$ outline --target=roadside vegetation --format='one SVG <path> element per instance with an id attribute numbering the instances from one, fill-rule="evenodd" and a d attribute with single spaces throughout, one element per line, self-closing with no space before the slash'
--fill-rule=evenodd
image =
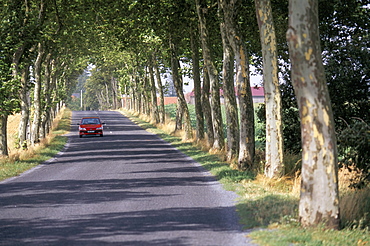
<path id="1" fill-rule="evenodd" d="M 224 160 L 224 154 L 220 152 L 211 153 L 205 148 L 206 144 L 183 140 L 183 133 L 179 131 L 172 135 L 175 123 L 171 120 L 175 107 L 171 105 L 166 107 L 169 120 L 164 124 L 156 125 L 146 116 L 127 111 L 122 111 L 133 121 L 148 131 L 156 134 L 193 159 L 201 164 L 208 170 L 223 184 L 225 189 L 235 191 L 239 196 L 236 207 L 244 228 L 253 230 L 249 235 L 258 245 L 370 245 L 369 223 L 370 219 L 370 188 L 356 189 L 349 187 L 358 176 L 344 168 L 339 171 L 340 191 L 340 205 L 342 220 L 342 230 L 328 230 L 323 227 L 303 229 L 297 221 L 299 200 L 300 180 L 297 170 L 297 165 L 301 156 L 292 154 L 286 155 L 285 162 L 288 175 L 279 179 L 271 179 L 264 177 L 262 168 L 245 171 L 234 170 L 231 165 Z M 38 145 L 25 151 L 21 151 L 10 145 L 9 157 L 0 159 L 0 180 L 16 176 L 40 164 L 56 155 L 65 145 L 68 137 L 62 136 L 69 131 L 71 113 L 70 109 L 65 109 L 54 121 L 52 133 Z M 15 134 L 19 119 L 16 114 L 9 120 L 8 129 L 9 142 L 15 142 Z M 262 154 L 257 162 L 264 159 Z M 190 112 L 194 110 L 190 107 Z"/>
<path id="2" fill-rule="evenodd" d="M 342 230 L 329 230 L 324 227 L 310 228 L 303 229 L 298 220 L 298 211 L 300 187 L 299 164 L 301 158 L 299 154 L 286 154 L 285 163 L 287 175 L 279 179 L 271 179 L 264 176 L 262 168 L 256 162 L 256 170 L 238 171 L 225 161 L 224 153 L 210 153 L 209 149 L 205 148 L 206 144 L 201 142 L 196 143 L 188 140 L 184 141 L 183 132 L 179 131 L 173 132 L 175 125 L 173 121 L 175 105 L 167 105 L 166 110 L 169 120 L 164 124 L 154 124 L 148 116 L 138 114 L 132 111 L 121 111 L 133 121 L 148 131 L 158 135 L 178 149 L 198 162 L 209 171 L 223 184 L 225 189 L 235 191 L 238 195 L 237 208 L 241 221 L 245 229 L 253 229 L 249 235 L 258 245 L 370 245 L 370 198 L 370 188 L 357 189 L 351 188 L 353 181 L 359 175 L 344 168 L 339 171 L 340 193 L 340 206 L 342 225 Z M 257 162 L 264 160 L 261 152 Z M 189 112 L 194 111 L 189 104 Z"/>
<path id="3" fill-rule="evenodd" d="M 0 158 L 0 181 L 12 177 L 16 176 L 34 167 L 55 156 L 58 152 L 62 150 L 66 143 L 68 137 L 62 136 L 70 130 L 71 112 L 69 109 L 63 109 L 59 114 L 54 121 L 51 133 L 38 144 L 25 150 L 20 150 L 16 145 L 16 140 L 18 125 L 19 125 L 20 115 L 17 114 L 12 116 L 8 123 L 9 156 Z"/>

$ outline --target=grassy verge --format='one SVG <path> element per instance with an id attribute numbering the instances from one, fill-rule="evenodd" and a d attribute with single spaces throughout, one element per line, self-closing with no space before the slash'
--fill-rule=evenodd
<path id="1" fill-rule="evenodd" d="M 177 137 L 170 134 L 171 131 L 164 131 L 149 123 L 145 117 L 144 118 L 131 112 L 124 111 L 123 113 L 136 123 L 148 131 L 156 134 L 166 141 L 170 143 L 175 147 L 201 164 L 207 169 L 224 185 L 225 189 L 235 191 L 239 196 L 237 207 L 242 223 L 246 229 L 255 229 L 248 235 L 259 245 L 359 245 L 370 245 L 370 239 L 369 228 L 359 225 L 362 223 L 354 223 L 352 226 L 346 225 L 344 229 L 339 231 L 331 230 L 325 230 L 321 228 L 302 229 L 297 221 L 298 215 L 299 193 L 299 178 L 291 179 L 270 180 L 263 177 L 263 175 L 257 175 L 247 172 L 241 172 L 234 170 L 217 156 L 204 151 L 190 143 L 183 142 L 181 137 Z M 368 196 L 370 193 L 369 189 L 360 201 L 366 209 L 370 208 Z M 363 203 L 367 198 L 367 204 Z"/>
<path id="2" fill-rule="evenodd" d="M 70 126 L 71 110 L 65 109 L 61 114 L 54 122 L 54 127 L 51 133 L 36 146 L 25 151 L 14 151 L 8 156 L 10 157 L 0 159 L 0 180 L 2 180 L 19 175 L 24 172 L 30 169 L 55 156 L 58 152 L 62 150 L 67 141 L 67 137 L 61 136 L 69 131 Z"/>

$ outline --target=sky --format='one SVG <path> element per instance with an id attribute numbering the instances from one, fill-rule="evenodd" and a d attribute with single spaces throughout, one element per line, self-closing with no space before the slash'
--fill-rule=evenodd
<path id="1" fill-rule="evenodd" d="M 254 71 L 254 69 L 251 65 L 250 70 L 250 76 L 251 76 L 250 80 L 251 87 L 260 86 L 262 86 L 263 79 L 262 75 L 257 75 Z M 193 81 L 191 78 L 185 76 L 183 77 L 184 81 L 184 84 L 188 84 L 189 85 L 184 85 L 184 89 L 185 93 L 187 93 L 193 91 L 194 86 Z"/>

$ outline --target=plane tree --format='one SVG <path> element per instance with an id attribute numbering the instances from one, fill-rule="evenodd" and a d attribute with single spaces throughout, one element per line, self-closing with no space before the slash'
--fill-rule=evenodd
<path id="1" fill-rule="evenodd" d="M 318 1 L 305 1 L 289 0 L 289 7 L 290 14 L 289 21 L 289 27 L 287 33 L 287 39 L 289 46 L 289 51 L 292 67 L 292 81 L 299 108 L 299 112 L 301 121 L 302 151 L 301 190 L 299 206 L 299 219 L 302 225 L 306 227 L 316 226 L 322 223 L 328 228 L 339 229 L 340 225 L 339 208 L 338 179 L 338 168 L 337 149 L 334 120 L 328 88 L 326 83 L 325 72 L 322 60 L 322 54 L 320 42 L 318 10 Z"/>

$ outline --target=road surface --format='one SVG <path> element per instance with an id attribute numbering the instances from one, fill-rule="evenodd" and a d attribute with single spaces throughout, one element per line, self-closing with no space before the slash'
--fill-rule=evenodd
<path id="1" fill-rule="evenodd" d="M 235 211 L 234 202 L 236 195 L 232 192 L 223 190 L 220 184 L 190 158 L 184 155 L 156 136 L 143 130 L 118 112 L 98 111 L 73 111 L 72 126 L 68 143 L 63 151 L 51 160 L 17 177 L 0 182 L 0 245 L 157 245 L 251 245 L 238 223 L 238 218 Z M 79 138 L 77 133 L 79 119 L 85 116 L 99 116 L 106 124 L 104 128 L 104 137 L 90 136 Z"/>

